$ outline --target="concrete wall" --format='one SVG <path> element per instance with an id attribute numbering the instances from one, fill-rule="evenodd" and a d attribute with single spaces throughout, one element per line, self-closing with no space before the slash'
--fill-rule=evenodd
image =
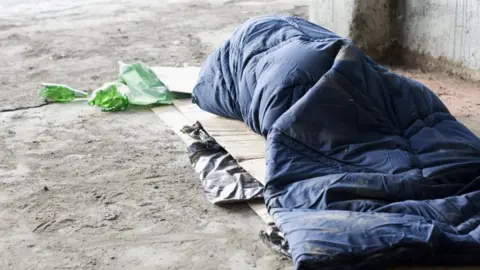
<path id="1" fill-rule="evenodd" d="M 386 43 L 385 41 L 390 40 L 391 34 L 391 23 L 390 25 L 391 16 L 390 12 L 392 11 L 390 0 L 311 0 L 310 11 L 310 18 L 312 22 L 319 24 L 343 37 L 347 37 L 355 41 L 356 45 L 366 51 L 373 56 L 379 57 L 385 49 Z"/>
<path id="2" fill-rule="evenodd" d="M 380 59 L 386 56 L 393 58 L 388 61 L 410 65 L 421 66 L 428 69 L 442 69 L 465 75 L 475 79 L 480 79 L 480 0 L 311 0 L 310 12 L 311 20 L 345 37 L 351 38 L 356 44 L 375 58 Z"/>
<path id="3" fill-rule="evenodd" d="M 315 23 L 321 25 L 326 28 L 336 33 L 341 36 L 346 37 L 350 37 L 350 28 L 352 24 L 353 20 L 356 1 L 354 0 L 312 0 L 310 6 L 310 20 Z"/>
<path id="4" fill-rule="evenodd" d="M 401 19 L 403 24 L 402 43 L 403 47 L 415 52 L 428 55 L 435 58 L 443 58 L 471 69 L 480 70 L 480 0 L 425 0 L 421 1 L 415 0 L 405 0 L 399 2 L 397 13 Z"/>

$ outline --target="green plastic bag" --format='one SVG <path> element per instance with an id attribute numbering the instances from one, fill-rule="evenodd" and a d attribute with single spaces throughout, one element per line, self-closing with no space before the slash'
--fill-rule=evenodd
<path id="1" fill-rule="evenodd" d="M 51 102 L 68 102 L 73 100 L 77 98 L 85 98 L 89 95 L 87 93 L 82 91 L 71 88 L 65 85 L 44 83 L 41 88 L 39 95 L 45 100 Z"/>
<path id="2" fill-rule="evenodd" d="M 120 81 L 126 84 L 130 91 L 126 95 L 131 104 L 140 105 L 151 105 L 158 104 L 162 105 L 173 104 L 173 96 L 169 89 L 162 83 L 148 66 L 140 62 L 130 64 L 126 64 L 122 62 L 119 62 L 120 68 L 120 72 L 119 76 Z"/>
<path id="3" fill-rule="evenodd" d="M 104 111 L 119 111 L 127 109 L 129 105 L 129 101 L 127 97 L 126 98 L 126 93 L 129 91 L 127 86 L 119 82 L 112 82 L 103 85 L 102 87 L 94 91 L 90 100 L 88 104 L 92 106 L 96 106 L 100 107 Z"/>

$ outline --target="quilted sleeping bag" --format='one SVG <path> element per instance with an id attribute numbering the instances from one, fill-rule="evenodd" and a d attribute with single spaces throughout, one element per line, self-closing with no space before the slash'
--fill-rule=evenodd
<path id="1" fill-rule="evenodd" d="M 296 17 L 268 16 L 250 20 L 239 27 L 227 42 L 208 57 L 202 68 L 198 82 L 193 91 L 193 99 L 202 109 L 218 115 L 243 121 L 254 131 L 266 137 L 266 185 L 264 191 L 265 202 L 279 229 L 285 233 L 296 269 L 374 269 L 396 264 L 421 265 L 480 265 L 480 139 L 453 117 L 439 98 L 422 84 L 390 72 L 377 64 L 355 47 L 352 43 L 323 28 Z"/>

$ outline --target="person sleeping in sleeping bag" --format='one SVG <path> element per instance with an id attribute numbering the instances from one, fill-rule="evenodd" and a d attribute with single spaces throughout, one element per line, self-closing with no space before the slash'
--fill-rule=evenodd
<path id="1" fill-rule="evenodd" d="M 266 138 L 266 184 L 264 190 L 265 203 L 277 226 L 286 236 L 293 261 L 298 269 L 372 269 L 393 264 L 463 265 L 480 265 L 480 198 L 480 139 L 456 119 L 437 96 L 422 84 L 391 72 L 377 64 L 349 41 L 322 27 L 299 18 L 287 16 L 265 16 L 252 19 L 239 26 L 230 39 L 208 57 L 202 67 L 198 82 L 193 90 L 192 99 L 203 110 L 222 116 L 243 121 L 253 130 Z"/>

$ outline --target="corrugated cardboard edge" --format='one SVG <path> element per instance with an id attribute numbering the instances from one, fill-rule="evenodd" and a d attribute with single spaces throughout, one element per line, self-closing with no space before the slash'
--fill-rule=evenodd
<path id="1" fill-rule="evenodd" d="M 188 145 L 195 141 L 189 136 L 180 131 L 186 125 L 191 125 L 196 121 L 192 121 L 184 116 L 176 107 L 172 106 L 165 106 L 161 107 L 157 107 L 152 109 L 155 114 L 170 128 Z M 257 202 L 250 202 L 248 203 L 252 210 L 267 224 L 273 223 L 273 220 L 270 215 L 269 215 L 265 205 L 262 201 Z M 247 168 L 254 168 L 261 167 L 260 164 L 264 164 L 260 158 L 255 160 L 249 160 L 246 168 L 244 167 L 245 170 L 255 177 L 265 175 L 260 172 L 250 172 Z M 260 163 L 256 166 L 255 163 Z M 240 163 L 241 167 L 243 165 Z M 257 178 L 257 180 L 261 180 Z"/>

